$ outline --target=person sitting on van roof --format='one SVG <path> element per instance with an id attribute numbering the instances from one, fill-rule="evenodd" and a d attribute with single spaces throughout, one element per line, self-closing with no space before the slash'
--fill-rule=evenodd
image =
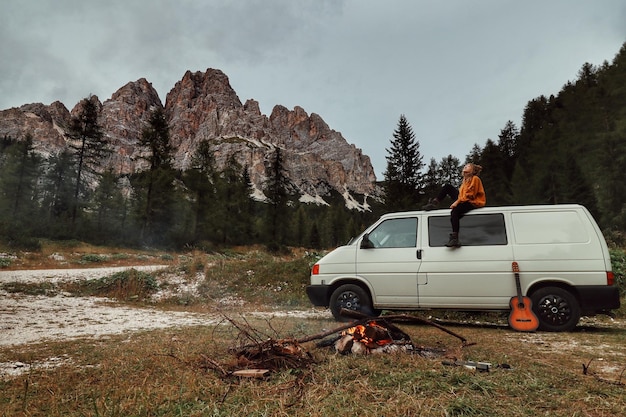
<path id="1" fill-rule="evenodd" d="M 448 247 L 461 247 L 459 239 L 460 218 L 472 209 L 486 206 L 486 194 L 481 181 L 479 175 L 482 170 L 482 166 L 472 163 L 467 163 L 462 170 L 463 179 L 460 187 L 458 190 L 449 184 L 444 185 L 438 196 L 430 200 L 428 204 L 423 207 L 424 210 L 432 210 L 438 207 L 439 202 L 448 196 L 455 201 L 450 205 L 451 210 L 451 219 L 452 231 L 449 242 L 445 245 Z"/>

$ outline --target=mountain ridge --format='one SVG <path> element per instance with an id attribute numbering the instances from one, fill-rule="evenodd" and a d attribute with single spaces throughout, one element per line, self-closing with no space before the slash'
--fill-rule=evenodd
<path id="1" fill-rule="evenodd" d="M 261 191 L 267 177 L 264 164 L 276 147 L 281 148 L 286 174 L 294 189 L 301 197 L 301 201 L 325 205 L 324 198 L 334 190 L 343 196 L 347 206 L 362 210 L 368 208 L 367 198 L 380 196 L 375 174 L 368 156 L 328 126 L 321 116 L 315 113 L 308 114 L 303 108 L 296 105 L 292 111 L 281 105 L 275 105 L 269 116 L 262 114 L 257 101 L 249 98 L 243 105 L 223 71 L 209 68 L 205 72 L 188 70 L 166 95 L 165 106 L 150 82 L 144 78 L 125 84 L 103 102 L 96 96 L 89 96 L 97 105 L 99 114 L 98 121 L 102 128 L 105 138 L 115 150 L 108 159 L 103 161 L 102 168 L 111 167 L 118 175 L 125 175 L 145 169 L 144 150 L 138 145 L 143 129 L 147 126 L 151 111 L 158 108 L 163 109 L 170 129 L 170 139 L 174 150 L 173 161 L 175 167 L 182 170 L 188 168 L 194 151 L 201 141 L 208 140 L 214 153 L 217 168 L 222 169 L 230 158 L 234 158 L 241 166 L 247 168 L 257 198 L 263 199 Z M 59 100 L 50 104 L 34 103 L 0 111 L 0 135 L 21 139 L 29 132 L 33 137 L 35 149 L 46 157 L 60 151 L 68 144 L 66 129 L 71 118 L 80 112 L 81 99 L 70 111 Z M 362 201 L 355 201 L 357 194 Z"/>

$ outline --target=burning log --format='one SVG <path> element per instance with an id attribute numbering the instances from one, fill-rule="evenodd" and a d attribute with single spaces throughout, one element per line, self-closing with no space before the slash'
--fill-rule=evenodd
<path id="1" fill-rule="evenodd" d="M 412 350 L 413 346 L 409 336 L 395 326 L 386 326 L 374 320 L 369 320 L 362 324 L 356 324 L 352 327 L 343 331 L 340 338 L 335 343 L 335 348 L 338 353 L 343 354 L 351 353 L 356 354 L 385 353 L 401 349 L 408 350 Z"/>
<path id="2" fill-rule="evenodd" d="M 405 323 L 426 324 L 437 328 L 461 340 L 464 347 L 473 345 L 473 343 L 468 343 L 466 338 L 438 324 L 428 320 L 414 316 L 410 316 L 405 314 L 400 315 L 391 315 L 378 318 L 379 321 L 388 322 L 400 322 Z M 368 316 L 362 313 L 352 310 L 344 309 L 342 308 L 339 313 L 344 316 L 362 320 L 368 318 Z"/>

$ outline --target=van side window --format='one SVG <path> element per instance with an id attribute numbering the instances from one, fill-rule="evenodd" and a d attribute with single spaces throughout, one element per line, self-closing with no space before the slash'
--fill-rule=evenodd
<path id="1" fill-rule="evenodd" d="M 460 239 L 463 246 L 507 245 L 507 238 L 503 214 L 496 213 L 494 214 L 469 214 L 461 218 L 460 227 Z M 434 247 L 445 246 L 449 239 L 449 234 L 451 233 L 450 216 L 429 216 L 428 220 L 429 238 L 429 246 Z"/>
<path id="2" fill-rule="evenodd" d="M 417 218 L 413 217 L 409 218 L 390 219 L 383 222 L 370 232 L 368 238 L 375 248 L 401 248 L 416 247 L 417 233 Z"/>

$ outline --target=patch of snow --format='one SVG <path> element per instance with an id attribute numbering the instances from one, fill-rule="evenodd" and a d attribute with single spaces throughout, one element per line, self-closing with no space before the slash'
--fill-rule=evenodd
<path id="1" fill-rule="evenodd" d="M 313 203 L 313 204 L 329 206 L 329 205 L 320 195 L 312 196 L 308 193 L 304 193 L 299 199 L 300 202 L 305 203 Z"/>
<path id="2" fill-rule="evenodd" d="M 345 206 L 349 209 L 355 209 L 359 211 L 369 211 L 370 207 L 366 200 L 368 196 L 365 196 L 363 204 L 357 202 L 346 188 L 342 195 L 345 202 Z"/>
<path id="3" fill-rule="evenodd" d="M 252 187 L 252 192 L 250 193 L 250 197 L 256 201 L 262 202 L 266 202 L 268 200 L 263 191 L 257 188 L 255 184 Z"/>

